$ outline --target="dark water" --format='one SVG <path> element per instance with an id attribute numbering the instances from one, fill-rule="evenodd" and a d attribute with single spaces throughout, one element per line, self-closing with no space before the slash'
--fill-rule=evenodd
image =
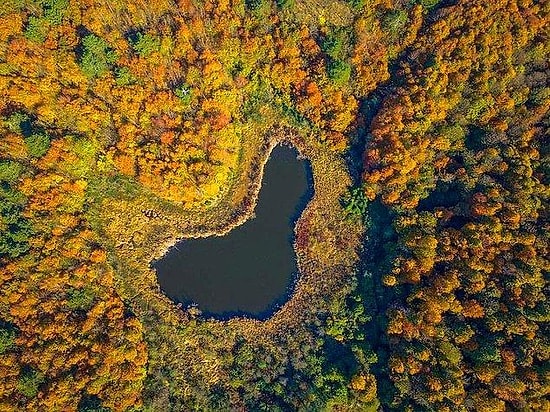
<path id="1" fill-rule="evenodd" d="M 280 304 L 287 299 L 297 271 L 295 254 L 292 245 L 294 224 L 310 197 L 311 177 L 309 166 L 306 162 L 296 159 L 297 152 L 290 147 L 277 146 L 273 151 L 266 166 L 254 218 L 221 237 L 183 240 L 170 250 L 165 257 L 154 263 L 161 288 L 168 297 L 185 305 L 195 303 L 208 316 L 227 318 L 237 315 L 247 315 L 264 319 Z"/>

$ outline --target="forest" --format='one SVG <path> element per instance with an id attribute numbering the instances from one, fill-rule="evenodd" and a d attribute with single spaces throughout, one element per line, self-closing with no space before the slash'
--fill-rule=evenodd
<path id="1" fill-rule="evenodd" d="M 443 411 L 550 411 L 550 231 L 549 208 L 550 184 L 550 0 L 3 0 L 0 4 L 0 411 Z M 293 145 L 311 163 L 315 194 L 296 223 L 293 243 L 300 274 L 291 298 L 266 320 L 242 317 L 223 320 L 202 316 L 200 307 L 176 305 L 161 292 L 152 264 L 178 239 L 223 235 L 252 216 L 263 169 L 272 147 L 282 142 Z"/>

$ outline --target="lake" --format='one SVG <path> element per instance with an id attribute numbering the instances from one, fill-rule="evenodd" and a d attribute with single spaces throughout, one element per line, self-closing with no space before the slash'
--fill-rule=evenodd
<path id="1" fill-rule="evenodd" d="M 289 298 L 297 273 L 296 257 L 293 248 L 294 224 L 312 196 L 311 170 L 308 161 L 297 159 L 298 152 L 292 148 L 280 145 L 274 148 L 266 165 L 254 217 L 224 236 L 183 240 L 170 249 L 164 257 L 153 264 L 162 290 L 172 300 L 183 305 L 196 304 L 204 315 L 222 319 L 243 315 L 262 319 L 268 317 L 275 309 Z"/>

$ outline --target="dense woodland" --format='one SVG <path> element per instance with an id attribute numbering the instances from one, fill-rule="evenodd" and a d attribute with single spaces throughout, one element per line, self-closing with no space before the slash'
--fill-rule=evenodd
<path id="1" fill-rule="evenodd" d="M 3 0 L 0 11 L 0 411 L 259 410 L 546 411 L 550 409 L 549 194 L 550 2 L 546 0 L 445 1 L 335 0 L 218 0 Z M 358 252 L 354 270 L 341 272 L 342 281 L 311 303 L 299 329 L 256 340 L 238 330 L 237 322 L 215 322 L 187 312 L 181 325 L 165 324 L 162 316 L 142 315 L 122 284 L 133 276 L 121 263 L 104 230 L 110 199 L 131 197 L 138 191 L 173 209 L 195 213 L 213 209 L 238 183 L 246 142 L 274 132 L 276 126 L 285 126 L 303 144 L 345 159 L 353 184 L 332 213 L 363 230 L 361 244 L 341 243 Z M 296 248 L 325 249 L 327 259 L 341 251 L 327 250 L 322 238 L 347 238 L 338 228 L 327 227 L 322 235 L 296 238 Z M 178 347 L 194 341 L 197 357 L 178 358 Z M 172 334 L 182 341 L 170 344 Z"/>

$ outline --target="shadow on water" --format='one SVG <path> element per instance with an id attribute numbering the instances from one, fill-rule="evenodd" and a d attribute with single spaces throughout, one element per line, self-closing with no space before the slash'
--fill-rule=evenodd
<path id="1" fill-rule="evenodd" d="M 224 236 L 181 240 L 161 259 L 153 263 L 162 290 L 170 299 L 185 306 L 196 304 L 204 316 L 223 320 L 238 316 L 266 319 L 291 297 L 298 276 L 296 258 L 293 246 L 295 224 L 313 194 L 313 179 L 309 162 L 297 159 L 297 150 L 286 146 L 277 146 L 272 152 L 266 165 L 254 217 Z"/>

